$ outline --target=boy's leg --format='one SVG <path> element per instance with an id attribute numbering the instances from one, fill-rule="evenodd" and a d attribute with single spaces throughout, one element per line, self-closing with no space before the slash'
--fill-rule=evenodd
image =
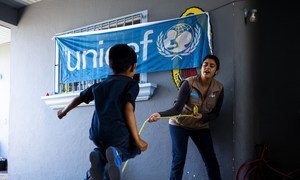
<path id="1" fill-rule="evenodd" d="M 109 178 L 111 180 L 120 180 L 121 178 L 121 174 L 122 160 L 117 148 L 111 146 L 106 149 L 106 158 L 108 162 L 106 168 L 107 174 L 108 172 Z"/>
<path id="2" fill-rule="evenodd" d="M 95 180 L 103 180 L 104 174 L 104 170 L 106 162 L 105 158 L 101 152 L 99 148 L 95 148 L 90 154 L 90 159 L 91 167 L 89 171 L 90 174 L 92 179 Z"/>
<path id="3" fill-rule="evenodd" d="M 123 162 L 127 161 L 129 159 L 133 158 L 138 155 L 141 154 L 141 150 L 136 146 L 132 139 L 128 138 L 129 139 L 126 139 L 118 145 L 114 147 L 116 147 L 119 150 L 122 161 Z"/>
<path id="4" fill-rule="evenodd" d="M 128 137 L 119 143 L 113 146 L 110 146 L 106 151 L 106 157 L 109 163 L 106 165 L 106 169 L 105 170 L 107 175 L 108 173 L 109 175 L 110 171 L 113 177 L 109 177 L 112 179 L 110 180 L 121 179 L 122 170 L 121 172 L 122 164 L 122 162 L 124 162 L 129 159 L 133 158 L 137 155 L 142 153 L 141 152 L 139 148 L 134 144 L 133 140 Z M 113 174 L 117 174 L 118 175 L 113 175 Z M 108 168 L 111 167 L 110 169 Z"/>

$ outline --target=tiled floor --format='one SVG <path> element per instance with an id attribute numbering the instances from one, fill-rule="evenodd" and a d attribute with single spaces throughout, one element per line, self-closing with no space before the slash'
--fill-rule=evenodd
<path id="1" fill-rule="evenodd" d="M 8 175 L 6 171 L 0 171 L 0 180 L 8 180 Z"/>

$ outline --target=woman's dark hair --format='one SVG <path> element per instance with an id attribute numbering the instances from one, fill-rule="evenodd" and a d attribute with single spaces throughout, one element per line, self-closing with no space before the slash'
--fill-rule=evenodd
<path id="1" fill-rule="evenodd" d="M 219 70 L 220 66 L 220 62 L 217 56 L 209 54 L 210 55 L 205 56 L 205 57 L 202 62 L 203 62 L 207 59 L 213 59 L 215 61 L 216 65 L 216 70 Z"/>
<path id="2" fill-rule="evenodd" d="M 113 46 L 112 46 L 109 51 L 109 65 L 110 67 L 114 73 L 122 73 L 126 71 L 129 67 L 135 63 L 137 63 L 137 56 L 135 52 L 131 47 L 126 44 L 117 44 Z"/>

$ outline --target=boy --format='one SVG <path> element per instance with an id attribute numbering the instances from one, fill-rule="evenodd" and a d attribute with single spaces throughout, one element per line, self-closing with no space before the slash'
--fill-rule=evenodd
<path id="1" fill-rule="evenodd" d="M 72 102 L 63 109 L 57 112 L 58 118 L 62 118 L 71 110 L 83 102 L 88 103 L 94 100 L 95 104 L 95 110 L 93 115 L 91 127 L 89 131 L 90 138 L 97 147 L 90 154 L 91 167 L 87 174 L 87 179 L 97 180 L 101 180 L 108 177 L 112 180 L 117 180 L 121 179 L 121 164 L 128 159 L 134 157 L 147 149 L 148 144 L 143 140 L 140 137 L 137 130 L 136 119 L 134 114 L 135 104 L 135 100 L 139 92 L 139 87 L 137 82 L 133 79 L 136 69 L 137 58 L 136 54 L 132 48 L 125 44 L 118 44 L 111 47 L 109 54 L 109 65 L 113 72 L 113 75 L 109 75 L 108 78 L 101 82 L 93 85 L 80 93 L 80 95 L 74 98 Z"/>

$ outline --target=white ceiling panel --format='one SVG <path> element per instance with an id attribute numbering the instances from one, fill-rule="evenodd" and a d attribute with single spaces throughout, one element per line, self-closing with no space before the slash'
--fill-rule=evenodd
<path id="1" fill-rule="evenodd" d="M 4 43 L 10 42 L 11 40 L 11 30 L 8 28 L 1 26 L 0 27 L 0 45 Z"/>
<path id="2" fill-rule="evenodd" d="M 41 1 L 42 0 L 13 0 L 15 1 L 23 4 L 28 5 Z"/>

